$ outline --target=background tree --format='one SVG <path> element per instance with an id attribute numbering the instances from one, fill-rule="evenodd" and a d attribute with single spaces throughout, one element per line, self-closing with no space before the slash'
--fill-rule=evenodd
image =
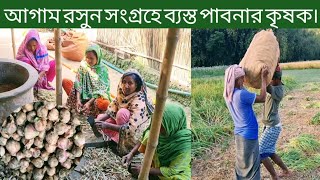
<path id="1" fill-rule="evenodd" d="M 192 67 L 204 67 L 235 64 L 240 62 L 244 55 L 254 35 L 262 29 L 193 29 L 191 34 L 192 36 Z M 279 42 L 281 54 L 280 59 L 281 62 L 289 62 L 309 60 L 316 60 L 320 59 L 320 29 L 275 29 L 274 32 Z"/>

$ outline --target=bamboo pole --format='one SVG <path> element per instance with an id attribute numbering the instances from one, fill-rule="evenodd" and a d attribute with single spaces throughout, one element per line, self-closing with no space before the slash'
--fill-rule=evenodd
<path id="1" fill-rule="evenodd" d="M 61 53 L 61 33 L 59 28 L 57 28 L 54 30 L 55 48 L 55 52 L 56 70 L 56 101 L 57 105 L 62 105 L 62 93 L 63 95 L 62 86 L 62 70 Z"/>
<path id="2" fill-rule="evenodd" d="M 16 59 L 16 52 L 15 39 L 14 30 L 15 29 L 11 28 L 11 33 L 12 41 L 13 55 L 14 59 Z"/>
<path id="3" fill-rule="evenodd" d="M 163 62 L 161 69 L 160 79 L 158 87 L 159 87 L 156 93 L 156 102 L 155 111 L 152 118 L 153 119 L 150 130 L 150 134 L 147 145 L 145 155 L 142 166 L 139 176 L 138 180 L 147 180 L 149 175 L 150 168 L 154 154 L 156 148 L 158 144 L 158 139 L 161 126 L 163 113 L 165 104 L 168 94 L 168 90 L 173 63 L 179 34 L 179 29 L 169 29 L 167 36 L 167 40 Z"/>

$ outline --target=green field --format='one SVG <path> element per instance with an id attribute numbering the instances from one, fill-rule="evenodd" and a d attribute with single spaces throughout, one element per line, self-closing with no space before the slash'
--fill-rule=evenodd
<path id="1" fill-rule="evenodd" d="M 320 69 L 304 69 L 300 70 L 284 70 L 283 72 L 283 76 L 285 76 L 293 78 L 296 82 L 300 84 L 301 83 L 316 82 L 320 82 Z"/>
<path id="2" fill-rule="evenodd" d="M 192 69 L 192 96 L 191 100 L 192 116 L 192 128 L 194 133 L 192 146 L 193 150 L 193 156 L 201 156 L 207 149 L 215 144 L 221 144 L 229 141 L 225 141 L 225 139 L 230 137 L 232 133 L 233 127 L 232 120 L 230 116 L 222 95 L 223 91 L 223 77 L 226 67 L 222 66 L 221 67 L 205 68 L 196 68 Z"/>
<path id="3" fill-rule="evenodd" d="M 223 89 L 224 87 L 223 82 L 224 72 L 227 66 L 218 66 L 220 67 L 206 68 L 196 68 L 192 69 L 192 100 L 191 104 L 192 112 L 192 128 L 194 133 L 193 140 L 193 156 L 199 156 L 209 147 L 218 144 L 225 144 L 225 140 L 231 137 L 233 133 L 233 123 L 223 97 Z M 300 76 L 301 73 L 305 74 L 320 73 L 320 70 L 308 72 L 304 70 L 285 70 L 283 80 L 287 92 L 295 88 L 298 84 L 294 78 L 299 78 L 298 81 L 303 82 L 301 77 L 310 78 L 307 76 Z M 261 109 L 259 105 L 255 105 L 255 109 L 259 110 Z M 258 92 L 256 89 L 252 91 Z M 320 82 L 320 75 L 319 77 L 318 76 Z"/>
<path id="4" fill-rule="evenodd" d="M 313 135 L 307 134 L 303 134 L 293 139 L 291 139 L 284 151 L 279 151 L 279 153 L 283 160 L 290 168 L 290 169 L 297 170 L 308 170 L 313 169 L 318 167 L 320 163 L 320 154 L 318 153 L 320 150 L 320 142 L 316 140 L 316 139 Z"/>
<path id="5" fill-rule="evenodd" d="M 218 79 L 202 78 L 198 79 L 192 79 L 192 96 L 191 100 L 192 116 L 192 128 L 194 132 L 193 143 L 193 151 L 194 155 L 201 155 L 202 151 L 206 147 L 212 146 L 214 142 L 215 143 L 220 142 L 225 137 L 229 137 L 232 133 L 232 120 L 230 116 L 222 95 L 223 89 L 223 81 Z"/>
<path id="6" fill-rule="evenodd" d="M 300 70 L 283 70 L 283 76 L 292 78 L 295 82 L 300 83 L 316 82 L 320 82 L 320 69 L 302 69 Z M 226 66 L 218 66 L 216 67 L 196 68 L 192 68 L 192 79 L 203 78 L 223 78 L 225 69 L 228 67 Z"/>
<path id="7" fill-rule="evenodd" d="M 215 67 L 208 67 L 200 68 L 192 68 L 192 79 L 199 78 L 210 78 L 215 77 L 213 78 L 222 77 L 224 76 L 225 68 L 226 70 L 227 66 L 217 66 Z"/>

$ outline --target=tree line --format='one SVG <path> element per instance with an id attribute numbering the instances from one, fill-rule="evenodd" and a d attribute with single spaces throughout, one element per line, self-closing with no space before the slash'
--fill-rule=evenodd
<path id="1" fill-rule="evenodd" d="M 191 33 L 192 49 L 192 67 L 206 67 L 224 65 L 238 64 L 243 57 L 254 35 L 262 29 L 193 29 Z M 289 62 L 309 60 L 320 60 L 320 29 L 273 29 L 274 32 L 279 42 L 281 55 L 280 56 L 280 62 Z"/>

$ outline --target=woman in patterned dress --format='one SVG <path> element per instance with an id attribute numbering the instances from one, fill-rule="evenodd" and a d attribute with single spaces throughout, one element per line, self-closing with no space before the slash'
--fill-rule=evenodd
<path id="1" fill-rule="evenodd" d="M 146 86 L 141 76 L 138 71 L 132 69 L 124 73 L 122 77 L 118 86 L 117 92 L 117 96 L 110 104 L 105 114 L 99 115 L 95 121 L 95 126 L 93 126 L 94 133 L 96 128 L 103 134 L 108 136 L 111 140 L 117 143 L 119 148 L 120 154 L 125 154 L 129 152 L 140 139 L 145 129 L 149 126 L 150 120 L 151 115 L 153 111 L 153 107 L 148 98 Z"/>
<path id="2" fill-rule="evenodd" d="M 101 48 L 97 45 L 90 45 L 86 51 L 86 56 L 85 60 L 81 61 L 79 69 L 77 71 L 76 78 L 74 83 L 68 79 L 63 79 L 62 85 L 68 96 L 67 102 L 67 106 L 73 109 L 77 109 L 77 111 L 82 113 L 87 116 L 96 116 L 106 110 L 111 100 L 110 93 L 110 87 L 108 71 L 107 67 L 103 63 Z"/>

